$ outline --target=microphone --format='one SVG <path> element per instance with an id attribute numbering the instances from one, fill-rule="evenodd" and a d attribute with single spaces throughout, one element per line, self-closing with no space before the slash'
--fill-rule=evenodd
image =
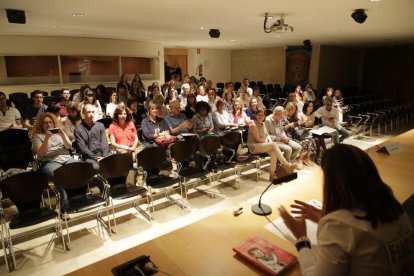
<path id="1" fill-rule="evenodd" d="M 261 201 L 263 194 L 269 189 L 272 184 L 275 185 L 291 181 L 297 178 L 297 173 L 295 172 L 281 177 L 279 177 L 273 180 L 262 193 L 259 198 L 259 200 L 258 204 L 256 204 L 252 205 L 251 209 L 254 214 L 261 216 L 266 216 L 271 214 L 272 210 L 270 206 L 266 204 L 262 204 Z"/>

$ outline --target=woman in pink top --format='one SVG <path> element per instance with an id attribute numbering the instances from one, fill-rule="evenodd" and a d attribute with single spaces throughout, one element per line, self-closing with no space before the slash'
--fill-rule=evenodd
<path id="1" fill-rule="evenodd" d="M 109 134 L 111 142 L 112 147 L 119 153 L 133 153 L 138 145 L 138 138 L 136 128 L 132 120 L 132 116 L 130 110 L 123 104 L 119 104 L 115 110 L 114 113 L 113 123 L 109 127 Z"/>

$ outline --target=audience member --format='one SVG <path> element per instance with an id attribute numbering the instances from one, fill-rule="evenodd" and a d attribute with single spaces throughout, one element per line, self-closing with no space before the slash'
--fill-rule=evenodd
<path id="1" fill-rule="evenodd" d="M 129 92 L 128 99 L 132 99 L 136 100 L 141 103 L 144 103 L 146 99 L 146 92 L 141 82 L 141 85 L 140 82 L 136 80 L 133 80 L 131 85 L 131 89 Z"/>
<path id="2" fill-rule="evenodd" d="M 253 93 L 252 98 L 256 98 L 257 100 L 257 105 L 259 108 L 266 109 L 265 105 L 263 104 L 263 100 L 261 96 L 260 95 L 260 87 L 258 86 L 254 86 L 253 89 Z"/>
<path id="3" fill-rule="evenodd" d="M 340 143 L 344 140 L 350 136 L 350 134 L 346 129 L 342 127 L 339 121 L 339 112 L 337 108 L 333 106 L 333 99 L 331 98 L 326 98 L 325 101 L 325 105 L 321 107 L 316 111 L 314 112 L 315 116 L 316 117 L 321 119 L 322 121 L 322 125 L 330 127 L 336 129 L 336 132 L 332 134 L 334 139 L 334 143 L 336 144 Z M 338 136 L 341 135 L 341 137 Z"/>
<path id="4" fill-rule="evenodd" d="M 216 104 L 219 98 L 217 95 L 215 88 L 209 88 L 207 92 L 208 98 L 208 103 L 210 106 L 213 112 L 216 110 Z"/>
<path id="5" fill-rule="evenodd" d="M 239 95 L 237 99 L 235 100 L 239 101 L 239 102 L 243 109 L 244 109 L 248 108 L 250 100 L 248 96 L 248 95 L 247 91 L 243 88 L 241 87 L 238 91 L 238 95 Z"/>
<path id="6" fill-rule="evenodd" d="M 148 109 L 148 116 L 142 120 L 141 126 L 143 135 L 147 142 L 153 143 L 157 144 L 161 146 L 165 146 L 175 141 L 174 140 L 173 137 L 171 138 L 168 125 L 164 119 L 158 116 L 158 111 L 157 106 L 154 102 L 150 102 Z M 151 146 L 148 143 L 147 146 Z"/>
<path id="7" fill-rule="evenodd" d="M 22 120 L 20 112 L 15 108 L 7 105 L 7 100 L 6 96 L 4 92 L 0 92 L 0 111 L 1 109 L 0 118 L 0 131 L 11 128 L 22 128 Z"/>
<path id="8" fill-rule="evenodd" d="M 223 95 L 222 99 L 226 102 L 225 105 L 225 110 L 229 113 L 231 113 L 233 110 L 233 91 L 229 89 L 226 89 L 223 94 L 222 97 Z"/>
<path id="9" fill-rule="evenodd" d="M 129 91 L 131 87 L 130 86 L 129 81 L 128 83 L 128 78 L 127 74 L 122 74 L 118 83 L 117 84 L 117 90 L 121 85 L 125 86 L 127 92 L 128 91 Z"/>
<path id="10" fill-rule="evenodd" d="M 47 107 L 43 102 L 43 92 L 39 90 L 36 90 L 31 93 L 31 98 L 33 102 L 34 103 L 30 105 L 26 108 L 25 112 L 24 121 L 24 125 L 27 129 L 31 130 L 36 121 L 37 117 L 41 115 L 46 112 Z"/>
<path id="11" fill-rule="evenodd" d="M 113 91 L 110 97 L 110 100 L 106 107 L 106 116 L 108 116 L 112 118 L 114 117 L 114 112 L 118 105 L 119 104 L 118 99 L 118 93 L 115 91 Z"/>
<path id="12" fill-rule="evenodd" d="M 137 101 L 133 99 L 129 99 L 128 102 L 127 106 L 131 112 L 132 118 L 136 126 L 137 125 L 141 125 L 142 120 L 146 117 L 146 113 L 147 113 L 143 104 L 142 103 L 138 103 Z"/>
<path id="13" fill-rule="evenodd" d="M 67 107 L 69 103 L 70 99 L 70 92 L 69 88 L 62 88 L 60 92 L 61 101 L 56 104 L 55 106 L 59 107 L 59 113 L 60 121 L 63 122 L 65 121 L 67 116 L 68 116 L 68 112 Z"/>
<path id="14" fill-rule="evenodd" d="M 80 108 L 83 109 L 83 106 L 86 104 L 90 104 L 94 106 L 95 108 L 94 117 L 94 121 L 96 121 L 102 118 L 103 116 L 102 108 L 101 107 L 100 102 L 96 99 L 95 94 L 92 90 L 88 89 L 85 89 L 85 97 L 83 103 L 81 103 Z"/>
<path id="15" fill-rule="evenodd" d="M 217 110 L 212 113 L 212 117 L 214 126 L 214 133 L 218 135 L 222 135 L 226 132 L 224 131 L 227 130 L 231 127 L 236 126 L 233 122 L 233 120 L 231 114 L 230 114 L 224 110 L 225 108 L 225 101 L 221 99 L 220 98 L 217 102 L 216 107 Z"/>
<path id="16" fill-rule="evenodd" d="M 209 100 L 205 90 L 204 86 L 200 85 L 198 85 L 196 91 L 196 100 L 197 102 L 204 101 L 208 103 Z"/>
<path id="17" fill-rule="evenodd" d="M 175 88 L 176 87 L 169 87 L 167 91 L 164 103 L 164 105 L 169 106 L 172 101 L 177 101 L 179 102 L 177 91 Z"/>
<path id="18" fill-rule="evenodd" d="M 78 151 L 82 156 L 84 161 L 91 163 L 96 171 L 99 171 L 99 161 L 110 154 L 110 149 L 108 144 L 107 139 L 105 128 L 103 124 L 99 122 L 94 121 L 95 106 L 91 104 L 87 103 L 83 107 L 82 111 L 84 118 L 80 124 L 76 128 L 74 132 L 75 139 Z"/>
<path id="19" fill-rule="evenodd" d="M 414 231 L 413 226 L 402 206 L 394 196 L 392 190 L 382 180 L 374 163 L 366 153 L 354 146 L 348 145 L 336 145 L 325 152 L 322 160 L 323 182 L 323 204 L 322 211 L 304 202 L 296 200 L 291 206 L 294 216 L 288 213 L 283 206 L 278 207 L 280 214 L 287 227 L 297 239 L 296 247 L 299 252 L 299 263 L 303 275 L 411 275 L 414 270 Z M 318 223 L 317 238 L 318 250 L 311 250 L 311 244 L 307 237 L 306 220 Z"/>
<path id="20" fill-rule="evenodd" d="M 170 102 L 170 112 L 165 118 L 165 120 L 169 128 L 171 134 L 175 136 L 176 136 L 183 133 L 189 133 L 192 128 L 192 121 L 187 118 L 184 114 L 180 112 L 180 104 L 177 100 L 173 100 L 175 101 Z"/>
<path id="21" fill-rule="evenodd" d="M 303 96 L 304 102 L 308 102 L 309 101 L 315 102 L 316 100 L 316 96 L 313 90 L 311 83 L 309 83 L 305 86 L 305 90 Z"/>
<path id="22" fill-rule="evenodd" d="M 303 108 L 304 102 L 297 99 L 296 92 L 289 92 L 288 97 L 284 103 L 283 102 L 283 107 L 286 108 L 287 104 L 290 102 L 296 105 L 297 106 L 297 110 L 302 110 Z"/>
<path id="23" fill-rule="evenodd" d="M 38 117 L 38 119 L 32 129 L 32 135 L 33 139 L 32 141 L 33 149 L 37 156 L 37 158 L 40 162 L 40 166 L 39 170 L 45 173 L 50 181 L 54 182 L 54 171 L 60 167 L 66 164 L 78 162 L 72 158 L 69 153 L 69 149 L 73 146 L 68 137 L 62 129 L 60 129 L 60 123 L 55 115 L 47 112 Z M 62 219 L 69 220 L 69 216 L 66 212 L 62 201 L 67 200 L 67 195 L 64 189 L 59 185 L 55 185 L 60 195 L 61 204 L 62 208 L 61 213 Z M 51 132 L 51 129 L 58 129 L 57 133 Z"/>
<path id="24" fill-rule="evenodd" d="M 67 118 L 63 123 L 63 129 L 66 134 L 72 143 L 76 142 L 75 141 L 75 138 L 74 133 L 75 129 L 81 122 L 81 116 L 80 111 L 79 104 L 75 102 L 69 102 L 68 107 L 67 105 L 68 114 Z"/>
<path id="25" fill-rule="evenodd" d="M 126 104 L 127 102 L 129 97 L 126 86 L 124 85 L 120 85 L 117 87 L 118 101 L 119 103 L 123 103 Z"/>
<path id="26" fill-rule="evenodd" d="M 246 78 L 245 78 L 242 83 L 241 85 L 246 91 L 249 97 L 251 97 L 253 95 L 253 91 L 251 87 L 250 89 L 250 84 L 248 79 Z"/>
<path id="27" fill-rule="evenodd" d="M 90 86 L 86 84 L 84 85 L 82 85 L 79 90 L 73 97 L 72 101 L 79 103 L 82 103 L 80 102 L 84 101 L 85 96 L 85 92 L 90 89 Z"/>
<path id="28" fill-rule="evenodd" d="M 243 110 L 239 102 L 237 101 L 235 101 L 233 105 L 233 109 L 231 113 L 233 119 L 233 123 L 236 125 L 243 126 L 249 126 L 254 119 L 252 120 L 249 118 Z"/>
<path id="29" fill-rule="evenodd" d="M 195 94 L 191 93 L 190 92 L 187 96 L 187 104 L 185 107 L 185 114 L 188 119 L 192 119 L 196 112 L 196 98 Z M 181 107 L 181 103 L 180 101 L 180 105 Z"/>
<path id="30" fill-rule="evenodd" d="M 277 178 L 276 171 L 276 166 L 278 159 L 282 165 L 288 170 L 293 170 L 294 165 L 288 162 L 284 157 L 276 142 L 272 142 L 271 138 L 268 133 L 264 124 L 265 115 L 264 110 L 259 108 L 256 113 L 256 118 L 254 122 L 249 127 L 247 143 L 248 144 L 249 152 L 252 154 L 267 153 L 270 157 L 270 169 L 269 182 Z"/>
<path id="31" fill-rule="evenodd" d="M 258 103 L 257 98 L 253 97 L 250 99 L 249 106 L 245 111 L 246 115 L 252 120 L 256 119 L 255 118 L 255 114 L 257 110 L 258 106 Z"/>
<path id="32" fill-rule="evenodd" d="M 187 105 L 187 97 L 189 93 L 190 95 L 190 85 L 188 83 L 184 83 L 181 88 L 181 93 L 178 98 L 180 102 L 181 110 L 185 110 Z"/>
<path id="33" fill-rule="evenodd" d="M 272 141 L 277 143 L 285 158 L 287 161 L 291 162 L 295 161 L 300 154 L 302 150 L 301 145 L 292 139 L 288 137 L 285 131 L 284 120 L 284 114 L 285 110 L 282 106 L 278 106 L 273 109 L 273 114 L 267 116 L 264 123 Z M 300 169 L 302 161 L 300 158 L 296 168 Z"/>
<path id="34" fill-rule="evenodd" d="M 322 97 L 322 103 L 325 104 L 325 101 L 327 97 L 333 98 L 331 97 L 333 97 L 334 89 L 332 87 L 328 87 L 326 90 L 326 94 Z"/>
<path id="35" fill-rule="evenodd" d="M 196 103 L 196 110 L 195 108 L 196 114 L 192 117 L 193 132 L 197 134 L 201 138 L 205 136 L 209 135 L 213 132 L 214 128 L 213 122 L 211 114 L 211 108 L 209 104 L 203 101 Z"/>
<path id="36" fill-rule="evenodd" d="M 301 145 L 302 149 L 299 157 L 299 164 L 303 163 L 308 166 L 311 166 L 313 162 L 312 163 L 311 157 L 312 153 L 316 152 L 317 147 L 316 143 L 312 136 L 307 137 L 303 137 L 297 138 L 294 133 L 298 127 L 303 125 L 304 123 L 300 121 L 297 117 L 297 106 L 293 103 L 287 103 L 285 112 L 286 116 L 286 120 L 284 124 L 284 129 L 290 139 L 297 139 L 297 142 Z"/>
<path id="37" fill-rule="evenodd" d="M 109 127 L 109 135 L 111 143 L 111 147 L 115 149 L 119 153 L 133 153 L 137 147 L 139 142 L 136 128 L 132 120 L 132 115 L 127 106 L 123 104 L 119 104 L 115 110 L 112 124 Z"/>

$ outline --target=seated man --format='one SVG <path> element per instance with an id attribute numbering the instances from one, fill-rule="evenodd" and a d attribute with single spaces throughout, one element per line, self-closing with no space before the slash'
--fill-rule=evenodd
<path id="1" fill-rule="evenodd" d="M 67 116 L 68 116 L 68 112 L 67 107 L 70 101 L 70 92 L 69 88 L 62 88 L 60 92 L 61 101 L 56 104 L 55 106 L 59 107 L 59 113 L 60 121 L 63 122 L 65 121 Z"/>
<path id="2" fill-rule="evenodd" d="M 273 141 L 277 143 L 280 149 L 284 154 L 285 159 L 289 162 L 293 162 L 299 155 L 302 149 L 301 145 L 288 137 L 285 132 L 284 126 L 282 122 L 283 120 L 284 109 L 282 106 L 278 106 L 273 110 L 273 114 L 267 116 L 264 123 L 267 130 L 269 134 Z"/>
<path id="3" fill-rule="evenodd" d="M 323 126 L 327 126 L 333 128 L 337 130 L 333 135 L 334 140 L 334 144 L 336 144 L 340 143 L 351 135 L 346 129 L 342 127 L 339 121 L 339 112 L 337 108 L 333 106 L 333 100 L 330 96 L 325 99 L 325 105 L 321 107 L 316 111 L 314 112 L 315 116 L 316 117 L 321 119 L 322 120 L 322 124 Z M 339 135 L 341 135 L 340 139 Z"/>
<path id="4" fill-rule="evenodd" d="M 0 131 L 10 128 L 22 128 L 22 121 L 20 112 L 15 108 L 14 107 L 10 107 L 7 105 L 7 101 L 6 96 L 4 92 L 0 92 L 0 111 L 1 109 L 0 118 Z"/>
<path id="5" fill-rule="evenodd" d="M 33 104 L 28 106 L 25 111 L 24 119 L 24 127 L 29 128 L 27 129 L 31 130 L 37 119 L 37 117 L 41 115 L 46 112 L 47 108 L 47 107 L 43 102 L 43 92 L 39 90 L 36 90 L 31 93 L 31 97 L 33 101 Z"/>
<path id="6" fill-rule="evenodd" d="M 90 104 L 85 104 L 83 107 L 82 112 L 84 116 L 84 120 L 82 120 L 82 123 L 77 126 L 74 133 L 77 149 L 82 156 L 85 161 L 91 163 L 96 171 L 99 171 L 99 161 L 110 154 L 110 149 L 107 140 L 105 128 L 102 123 L 93 121 L 95 111 L 95 107 Z"/>
<path id="7" fill-rule="evenodd" d="M 180 104 L 181 103 L 176 100 L 172 101 L 169 105 L 170 107 L 170 114 L 167 115 L 164 120 L 165 120 L 169 128 L 172 135 L 176 136 L 183 133 L 189 133 L 192 128 L 192 121 L 187 119 L 187 118 L 184 114 L 180 112 L 181 109 Z"/>

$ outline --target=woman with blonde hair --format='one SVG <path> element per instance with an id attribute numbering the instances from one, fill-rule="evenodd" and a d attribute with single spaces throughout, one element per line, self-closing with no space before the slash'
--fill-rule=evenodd
<path id="1" fill-rule="evenodd" d="M 233 93 L 232 89 L 225 89 L 224 94 L 223 92 L 222 99 L 226 102 L 225 105 L 225 110 L 229 113 L 231 113 L 233 110 L 233 101 L 234 103 L 233 97 Z"/>

